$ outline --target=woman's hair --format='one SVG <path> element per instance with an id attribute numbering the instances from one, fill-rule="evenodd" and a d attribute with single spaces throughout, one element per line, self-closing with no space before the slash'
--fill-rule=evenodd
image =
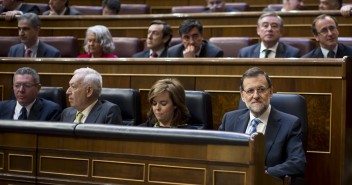
<path id="1" fill-rule="evenodd" d="M 189 120 L 190 115 L 189 111 L 186 105 L 184 88 L 180 82 L 176 79 L 161 79 L 156 82 L 151 88 L 148 94 L 148 99 L 150 106 L 150 108 L 148 112 L 148 117 L 151 123 L 155 123 L 158 122 L 158 121 L 153 112 L 152 106 L 152 102 L 155 97 L 164 92 L 168 92 L 173 104 L 175 107 L 174 112 L 174 116 L 172 119 L 172 126 L 177 126 L 187 124 L 188 118 Z"/>
<path id="2" fill-rule="evenodd" d="M 104 26 L 100 25 L 96 25 L 96 26 L 89 27 L 86 32 L 86 35 L 84 43 L 84 49 L 87 53 L 88 52 L 88 48 L 87 44 L 88 40 L 88 35 L 89 33 L 93 33 L 96 37 L 96 41 L 101 45 L 104 54 L 112 53 L 115 48 L 115 46 L 110 32 L 108 28 Z"/>

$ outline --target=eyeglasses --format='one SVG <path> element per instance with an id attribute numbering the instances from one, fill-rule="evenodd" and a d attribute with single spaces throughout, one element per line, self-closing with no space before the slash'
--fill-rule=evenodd
<path id="1" fill-rule="evenodd" d="M 22 87 L 26 89 L 28 89 L 37 85 L 39 84 L 35 83 L 33 84 L 27 83 L 21 83 L 23 84 L 17 83 L 19 84 L 14 84 L 14 86 L 16 89 L 20 89 Z"/>
<path id="2" fill-rule="evenodd" d="M 182 36 L 182 39 L 186 41 L 187 41 L 191 40 L 189 39 L 192 38 L 192 40 L 199 40 L 197 39 L 201 36 L 198 34 L 186 35 L 186 34 Z"/>
<path id="3" fill-rule="evenodd" d="M 338 29 L 334 26 L 331 26 L 321 29 L 321 31 L 317 33 L 320 34 L 324 35 L 328 34 L 329 31 L 332 32 L 336 31 Z"/>
<path id="4" fill-rule="evenodd" d="M 256 92 L 260 95 L 266 93 L 267 90 L 271 88 L 270 87 L 266 88 L 264 87 L 260 87 L 256 89 L 251 89 L 251 88 L 247 90 L 242 90 L 249 96 L 253 96 L 255 93 Z"/>

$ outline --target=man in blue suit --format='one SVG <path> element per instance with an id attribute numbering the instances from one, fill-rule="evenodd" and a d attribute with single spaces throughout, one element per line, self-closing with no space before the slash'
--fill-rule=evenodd
<path id="1" fill-rule="evenodd" d="M 179 34 L 182 40 L 182 43 L 169 48 L 166 56 L 171 57 L 191 58 L 200 57 L 223 57 L 224 53 L 222 49 L 214 45 L 209 43 L 203 39 L 203 27 L 199 21 L 191 19 L 186 19 L 188 20 L 183 21 L 179 27 Z"/>
<path id="2" fill-rule="evenodd" d="M 21 15 L 25 13 L 32 13 L 39 14 L 40 12 L 39 8 L 35 5 L 27 4 L 23 3 L 23 0 L 3 0 L 2 3 L 2 5 L 3 7 L 0 6 L 0 11 L 1 15 L 4 15 L 6 21 L 10 21 L 14 19 L 16 15 Z"/>
<path id="3" fill-rule="evenodd" d="M 302 133 L 300 120 L 295 116 L 284 113 L 277 110 L 270 105 L 270 100 L 273 93 L 273 88 L 271 80 L 265 72 L 258 68 L 254 67 L 246 71 L 241 78 L 240 87 L 241 98 L 245 103 L 248 109 L 237 110 L 225 113 L 221 124 L 219 130 L 252 134 L 256 132 L 260 132 L 264 134 L 266 139 L 265 144 L 265 159 L 266 173 L 273 176 L 281 178 L 287 175 L 297 177 L 302 177 L 304 174 L 306 160 L 304 150 L 302 144 Z"/>
<path id="4" fill-rule="evenodd" d="M 148 29 L 147 39 L 146 42 L 147 50 L 135 54 L 131 57 L 142 58 L 148 58 L 167 57 L 167 52 L 169 44 L 172 38 L 172 30 L 170 25 L 163 21 L 158 20 L 154 20 L 150 25 Z"/>
<path id="5" fill-rule="evenodd" d="M 66 93 L 68 96 L 71 107 L 65 108 L 61 116 L 61 122 L 82 123 L 90 123 L 113 124 L 122 124 L 122 120 L 121 111 L 118 105 L 117 105 L 105 100 L 99 100 L 100 95 L 102 90 L 102 76 L 98 72 L 93 69 L 89 68 L 81 68 L 74 71 L 74 75 L 71 79 L 69 83 L 69 87 Z"/>
<path id="6" fill-rule="evenodd" d="M 24 120 L 49 121 L 57 121 L 60 119 L 61 109 L 59 105 L 55 103 L 45 99 L 37 97 L 39 91 L 41 87 L 39 75 L 37 73 L 34 69 L 28 67 L 19 68 L 15 73 L 13 80 L 13 89 L 16 100 L 11 100 L 0 102 L 0 119 L 17 120 L 19 119 Z"/>
<path id="7" fill-rule="evenodd" d="M 21 43 L 13 46 L 9 49 L 8 57 L 30 57 L 34 58 L 45 57 L 61 57 L 60 51 L 55 48 L 39 40 L 40 21 L 37 15 L 32 13 L 27 13 L 22 15 L 18 19 L 18 30 Z"/>
<path id="8" fill-rule="evenodd" d="M 329 15 L 323 14 L 317 17 L 316 17 L 312 24 L 312 32 L 315 38 L 315 40 L 319 42 L 319 47 L 317 47 L 303 56 L 301 58 L 342 58 L 345 56 L 352 56 L 352 47 L 338 42 L 339 31 L 338 30 L 338 24 L 337 19 Z"/>
<path id="9" fill-rule="evenodd" d="M 69 6 L 69 0 L 49 0 L 49 4 L 50 10 L 43 12 L 43 15 L 80 15 L 81 13 L 77 10 Z"/>
<path id="10" fill-rule="evenodd" d="M 293 58 L 291 57 L 298 58 L 301 56 L 299 49 L 283 43 L 278 41 L 282 35 L 283 29 L 283 22 L 282 18 L 273 12 L 268 12 L 270 13 L 265 13 L 260 16 L 257 23 L 257 33 L 262 41 L 257 44 L 240 49 L 238 57 L 243 58 Z"/>

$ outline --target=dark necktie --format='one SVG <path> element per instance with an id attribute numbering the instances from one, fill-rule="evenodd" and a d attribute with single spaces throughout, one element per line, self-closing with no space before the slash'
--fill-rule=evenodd
<path id="1" fill-rule="evenodd" d="M 158 57 L 157 53 L 153 51 L 151 55 L 152 58 L 157 58 Z"/>
<path id="2" fill-rule="evenodd" d="M 25 57 L 30 58 L 31 56 L 31 51 L 28 47 L 25 51 Z"/>
<path id="3" fill-rule="evenodd" d="M 327 58 L 335 58 L 335 54 L 334 51 L 329 51 L 327 55 Z"/>
<path id="4" fill-rule="evenodd" d="M 20 117 L 19 115 L 18 120 L 27 120 L 27 111 L 25 107 L 22 107 L 20 114 Z"/>
<path id="5" fill-rule="evenodd" d="M 261 121 L 257 118 L 256 118 L 252 120 L 250 124 L 250 128 L 248 132 L 247 133 L 248 135 L 252 135 L 253 133 L 257 132 L 257 127 L 260 122 L 261 124 Z"/>
<path id="6" fill-rule="evenodd" d="M 268 57 L 272 50 L 266 49 L 264 50 L 265 54 L 264 58 L 268 58 Z"/>

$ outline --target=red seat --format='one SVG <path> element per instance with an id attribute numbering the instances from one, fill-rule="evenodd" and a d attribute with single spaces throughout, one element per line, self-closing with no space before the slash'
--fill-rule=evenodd
<path id="1" fill-rule="evenodd" d="M 146 4 L 121 4 L 121 7 L 119 13 L 120 15 L 129 14 L 149 14 L 150 12 L 150 7 Z"/>
<path id="2" fill-rule="evenodd" d="M 171 12 L 174 13 L 198 13 L 206 11 L 206 7 L 204 6 L 173 6 Z"/>
<path id="3" fill-rule="evenodd" d="M 77 10 L 82 14 L 80 15 L 102 15 L 102 7 L 100 6 L 81 6 L 73 5 L 75 6 L 70 6 L 73 8 Z"/>
<path id="4" fill-rule="evenodd" d="M 126 58 L 132 57 L 132 55 L 143 50 L 143 43 L 139 38 L 131 37 L 114 37 L 113 40 L 115 45 L 115 49 L 113 53 L 117 55 L 119 57 Z"/>
<path id="5" fill-rule="evenodd" d="M 284 38 L 280 38 L 280 42 L 282 42 L 286 44 L 290 45 L 299 49 L 300 51 L 301 56 L 302 56 L 315 48 L 315 42 L 312 40 L 308 38 L 296 38 L 282 37 Z"/>
<path id="6" fill-rule="evenodd" d="M 253 44 L 254 42 L 253 40 L 247 37 L 213 37 L 209 39 L 209 42 L 221 48 L 224 52 L 224 57 L 237 57 L 238 55 L 239 50 L 242 48 Z"/>
<path id="7" fill-rule="evenodd" d="M 9 50 L 11 46 L 16 44 L 20 43 L 20 38 L 17 36 L 1 36 L 0 39 L 0 47 L 1 45 L 0 53 L 0 57 L 7 57 L 8 55 Z"/>
<path id="8" fill-rule="evenodd" d="M 40 40 L 50 45 L 51 45 L 59 50 L 61 54 L 61 57 L 65 57 L 70 58 L 70 57 L 74 58 L 78 56 L 80 51 L 77 38 L 72 36 L 58 36 L 54 37 L 40 37 Z"/>
<path id="9" fill-rule="evenodd" d="M 169 47 L 182 43 L 182 41 L 180 37 L 175 37 L 173 38 L 172 38 L 169 44 Z"/>

